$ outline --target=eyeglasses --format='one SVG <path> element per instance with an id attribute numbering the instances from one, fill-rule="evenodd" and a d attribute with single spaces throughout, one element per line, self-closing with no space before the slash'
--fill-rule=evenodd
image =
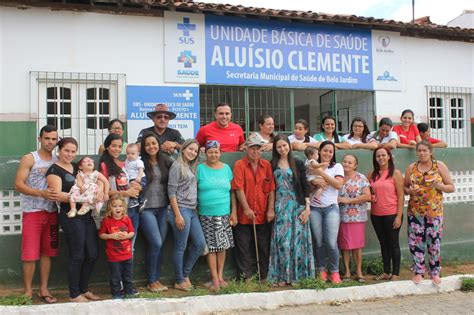
<path id="1" fill-rule="evenodd" d="M 353 127 L 358 128 L 364 128 L 364 125 L 355 125 L 357 124 L 353 125 Z"/>
<path id="2" fill-rule="evenodd" d="M 159 120 L 161 119 L 168 120 L 170 119 L 170 116 L 166 115 L 156 115 L 155 118 Z"/>

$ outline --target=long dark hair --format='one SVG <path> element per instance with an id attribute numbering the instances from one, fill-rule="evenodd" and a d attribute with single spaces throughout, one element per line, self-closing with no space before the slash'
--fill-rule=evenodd
<path id="1" fill-rule="evenodd" d="M 297 123 L 303 125 L 304 129 L 307 130 L 307 131 L 304 136 L 304 143 L 308 143 L 310 142 L 309 127 L 309 123 L 304 119 L 298 119 L 295 123 L 295 127 Z"/>
<path id="2" fill-rule="evenodd" d="M 157 141 L 159 150 L 157 156 L 158 166 L 161 174 L 161 178 L 160 183 L 166 185 L 168 181 L 169 169 L 172 163 L 171 159 L 167 155 L 161 151 L 161 146 L 159 142 L 158 137 L 154 132 L 149 132 L 144 134 L 141 140 L 140 155 L 144 163 L 145 169 L 144 169 L 148 185 L 154 180 L 154 174 L 153 167 L 150 161 L 150 156 L 145 150 L 145 143 L 146 139 L 150 137 L 154 137 Z"/>
<path id="3" fill-rule="evenodd" d="M 390 178 L 393 176 L 395 168 L 393 158 L 393 154 L 392 156 L 391 150 L 385 147 L 380 147 L 375 150 L 374 149 L 373 158 L 373 171 L 370 179 L 373 182 L 380 178 L 381 174 L 380 173 L 380 165 L 377 163 L 376 158 L 376 153 L 380 150 L 382 149 L 386 151 L 390 159 L 389 158 L 388 165 L 388 174 L 386 178 Z"/>
<path id="4" fill-rule="evenodd" d="M 327 145 L 331 145 L 333 148 L 333 156 L 329 164 L 328 168 L 332 168 L 337 162 L 336 161 L 336 149 L 335 145 L 332 141 L 326 140 L 321 143 L 319 149 L 319 153 L 318 162 L 321 163 L 321 154 L 323 147 L 325 147 Z"/>
<path id="5" fill-rule="evenodd" d="M 334 139 L 334 143 L 338 143 L 340 142 L 339 137 L 337 133 L 337 122 L 335 117 L 331 116 L 327 116 L 323 118 L 321 126 L 321 130 L 324 132 L 325 132 L 324 128 L 324 124 L 326 120 L 330 119 L 334 121 L 335 125 L 335 128 L 332 135 Z"/>
<path id="6" fill-rule="evenodd" d="M 363 123 L 364 127 L 363 132 L 361 139 L 361 140 L 363 143 L 367 143 L 367 136 L 369 135 L 370 131 L 366 122 L 363 118 L 359 117 L 356 117 L 352 120 L 350 128 L 350 133 L 349 138 L 351 138 L 354 136 L 353 127 L 353 126 L 355 122 L 359 122 Z"/>
<path id="7" fill-rule="evenodd" d="M 295 159 L 292 152 L 291 145 L 289 141 L 287 136 L 283 134 L 277 134 L 274 139 L 272 153 L 272 157 L 271 161 L 272 169 L 275 170 L 278 168 L 278 163 L 281 157 L 277 150 L 277 142 L 281 140 L 286 141 L 289 147 L 288 158 L 288 162 L 291 170 L 293 174 L 293 181 L 294 187 L 300 187 L 300 175 L 298 169 L 296 165 Z"/>
<path id="8" fill-rule="evenodd" d="M 112 133 L 105 138 L 104 143 L 104 147 L 105 149 L 100 158 L 100 164 L 103 163 L 105 164 L 107 170 L 107 174 L 110 176 L 117 176 L 123 173 L 123 169 L 115 163 L 114 159 L 110 154 L 108 150 L 108 149 L 112 142 L 116 140 L 120 140 L 123 144 L 123 141 L 122 136 Z"/>

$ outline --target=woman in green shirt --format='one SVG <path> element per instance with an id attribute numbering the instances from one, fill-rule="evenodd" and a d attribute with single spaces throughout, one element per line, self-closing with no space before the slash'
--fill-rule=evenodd
<path id="1" fill-rule="evenodd" d="M 197 167 L 196 176 L 198 183 L 198 209 L 201 223 L 209 250 L 207 258 L 212 280 L 211 291 L 217 291 L 222 286 L 226 285 L 223 276 L 226 250 L 234 246 L 232 231 L 231 227 L 237 223 L 235 195 L 231 191 L 231 182 L 233 175 L 231 168 L 220 161 L 221 152 L 219 142 L 215 140 L 208 140 L 205 145 L 206 161 Z"/>
<path id="2" fill-rule="evenodd" d="M 331 116 L 327 116 L 323 118 L 321 127 L 322 131 L 319 133 L 314 135 L 314 139 L 319 142 L 330 141 L 334 143 L 337 149 L 350 149 L 351 145 L 342 137 L 339 137 L 336 131 L 336 119 Z"/>

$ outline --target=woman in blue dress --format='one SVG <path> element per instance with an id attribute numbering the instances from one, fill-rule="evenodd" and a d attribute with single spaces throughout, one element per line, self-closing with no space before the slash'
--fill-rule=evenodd
<path id="1" fill-rule="evenodd" d="M 274 172 L 276 184 L 275 219 L 271 238 L 269 272 L 268 277 L 269 282 L 279 286 L 292 285 L 303 279 L 315 276 L 314 260 L 310 228 L 308 220 L 310 213 L 309 188 L 306 178 L 304 162 L 294 158 L 289 141 L 286 135 L 275 135 L 272 158 L 272 165 Z"/>

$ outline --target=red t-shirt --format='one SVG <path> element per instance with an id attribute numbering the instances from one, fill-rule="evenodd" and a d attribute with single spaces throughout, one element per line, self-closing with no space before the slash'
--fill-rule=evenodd
<path id="1" fill-rule="evenodd" d="M 126 240 L 106 240 L 106 254 L 109 262 L 118 262 L 127 260 L 132 259 L 132 242 L 130 238 Z M 99 235 L 104 234 L 110 234 L 121 231 L 130 232 L 134 232 L 134 229 L 131 220 L 128 216 L 124 216 L 122 219 L 118 220 L 111 217 L 105 217 L 101 223 L 99 231 Z"/>
<path id="2" fill-rule="evenodd" d="M 256 177 L 254 174 L 251 164 L 247 157 L 242 158 L 235 163 L 233 171 L 234 177 L 232 183 L 232 189 L 236 190 L 240 190 L 244 192 L 248 205 L 256 213 L 255 224 L 262 224 L 266 222 L 266 213 L 269 193 L 275 190 L 275 183 L 272 168 L 269 161 L 260 159 Z M 238 224 L 252 224 L 252 220 L 248 219 L 244 214 L 242 206 L 238 203 L 237 208 Z"/>
<path id="3" fill-rule="evenodd" d="M 222 152 L 234 152 L 238 151 L 239 146 L 245 141 L 242 128 L 238 124 L 230 123 L 226 128 L 222 128 L 214 121 L 200 128 L 196 136 L 196 140 L 199 142 L 200 146 L 204 146 L 207 140 L 216 140 L 220 143 Z"/>
<path id="4" fill-rule="evenodd" d="M 427 139 L 430 143 L 435 144 L 441 142 L 441 140 L 434 138 L 431 137 Z"/>
<path id="5" fill-rule="evenodd" d="M 407 132 L 404 131 L 401 125 L 398 125 L 393 127 L 392 131 L 396 132 L 399 137 L 400 141 L 400 143 L 405 144 L 409 144 L 410 139 L 411 140 L 416 141 L 416 136 L 418 136 L 419 132 L 415 124 L 411 124 Z"/>

